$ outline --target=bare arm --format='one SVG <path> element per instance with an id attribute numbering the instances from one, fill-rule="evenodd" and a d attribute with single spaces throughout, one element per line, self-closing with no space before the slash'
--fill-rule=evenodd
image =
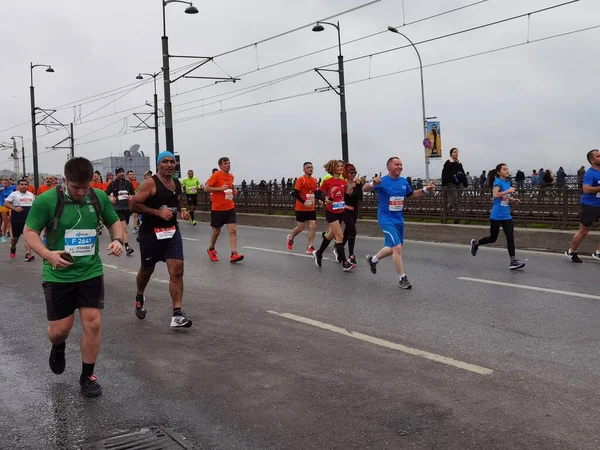
<path id="1" fill-rule="evenodd" d="M 516 192 L 514 187 L 510 187 L 508 190 L 500 192 L 500 190 L 499 186 L 495 186 L 493 190 L 493 198 L 501 198 L 505 196 L 507 194 Z"/>
<path id="2" fill-rule="evenodd" d="M 4 206 L 10 210 L 13 210 L 17 212 L 21 212 L 23 211 L 22 207 L 15 207 L 11 201 L 6 200 Z"/>
<path id="3" fill-rule="evenodd" d="M 583 184 L 583 193 L 588 194 L 596 194 L 600 192 L 600 185 L 598 186 L 594 186 Z"/>
<path id="4" fill-rule="evenodd" d="M 226 185 L 219 187 L 214 187 L 207 185 L 204 186 L 204 191 L 208 193 L 215 192 L 220 192 L 225 191 L 225 190 L 230 188 L 230 187 Z"/>
<path id="5" fill-rule="evenodd" d="M 144 204 L 149 198 L 156 194 L 156 185 L 153 179 L 149 178 L 150 179 L 144 181 L 142 185 L 139 187 L 138 191 L 135 195 L 130 205 L 130 209 L 132 212 L 139 213 L 143 215 L 150 215 L 159 216 L 159 209 L 150 208 Z"/>
<path id="6" fill-rule="evenodd" d="M 416 198 L 422 197 L 423 196 L 430 192 L 431 192 L 435 189 L 435 185 L 432 180 L 429 185 L 425 188 L 413 191 L 411 197 Z"/>

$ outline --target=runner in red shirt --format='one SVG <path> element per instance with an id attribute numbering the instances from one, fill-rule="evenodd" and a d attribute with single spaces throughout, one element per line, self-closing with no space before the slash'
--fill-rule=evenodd
<path id="1" fill-rule="evenodd" d="M 351 216 L 346 213 L 345 204 L 345 196 L 347 188 L 347 182 L 341 178 L 343 171 L 343 161 L 335 160 L 331 160 L 324 166 L 325 170 L 333 177 L 322 182 L 320 187 L 316 194 L 317 199 L 324 201 L 326 206 L 325 217 L 333 234 L 338 260 L 342 262 L 343 270 L 347 272 L 354 269 L 356 265 L 346 260 L 343 239 L 343 231 L 341 227 L 341 221 L 345 222 L 346 227 L 354 227 L 354 223 Z M 323 253 L 329 244 L 330 240 L 324 238 L 320 247 L 317 251 L 313 253 L 317 266 L 321 268 L 322 264 Z"/>
<path id="2" fill-rule="evenodd" d="M 294 238 L 304 230 L 307 221 L 309 226 L 308 236 L 307 253 L 312 254 L 315 250 L 313 245 L 315 236 L 316 226 L 315 195 L 317 188 L 317 182 L 316 178 L 312 177 L 313 171 L 313 164 L 310 162 L 305 162 L 303 166 L 304 174 L 297 179 L 294 189 L 290 195 L 296 199 L 295 210 L 297 225 L 287 237 L 287 248 L 292 251 Z"/>

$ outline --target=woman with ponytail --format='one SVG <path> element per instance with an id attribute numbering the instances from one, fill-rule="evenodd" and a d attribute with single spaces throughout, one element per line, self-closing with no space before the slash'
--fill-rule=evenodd
<path id="1" fill-rule="evenodd" d="M 508 178 L 510 174 L 508 166 L 502 163 L 496 166 L 495 170 L 490 171 L 487 178 L 486 187 L 493 188 L 493 205 L 490 217 L 490 235 L 479 240 L 471 239 L 471 252 L 472 256 L 476 256 L 479 246 L 496 242 L 501 226 L 506 237 L 508 251 L 510 258 L 509 270 L 515 270 L 523 268 L 525 264 L 516 259 L 515 253 L 514 232 L 514 226 L 510 210 L 510 203 L 520 204 L 520 200 L 510 196 L 515 192 L 515 188 L 510 185 Z"/>

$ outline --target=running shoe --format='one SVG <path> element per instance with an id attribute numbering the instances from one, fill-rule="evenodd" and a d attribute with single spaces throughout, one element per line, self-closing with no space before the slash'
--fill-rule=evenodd
<path id="1" fill-rule="evenodd" d="M 96 397 L 102 394 L 102 390 L 101 385 L 97 382 L 97 378 L 94 374 L 88 377 L 80 378 L 80 384 L 82 393 L 87 397 Z"/>
<path id="2" fill-rule="evenodd" d="M 219 259 L 217 255 L 216 249 L 209 249 L 211 248 L 207 249 L 207 252 L 209 256 L 210 260 L 214 262 L 219 261 Z"/>
<path id="3" fill-rule="evenodd" d="M 287 237 L 286 241 L 286 245 L 289 251 L 293 250 L 293 240 L 291 238 L 291 234 L 288 234 Z"/>
<path id="4" fill-rule="evenodd" d="M 478 249 L 478 247 L 477 240 L 473 239 L 472 239 L 470 243 L 470 251 L 472 256 L 475 257 L 477 253 Z"/>
<path id="5" fill-rule="evenodd" d="M 318 267 L 322 267 L 322 255 L 319 250 L 317 250 L 313 253 L 314 261 L 315 259 L 315 263 Z"/>
<path id="6" fill-rule="evenodd" d="M 11 237 L 11 233 L 9 232 L 7 232 L 6 235 L 7 238 L 10 238 Z"/>
<path id="7" fill-rule="evenodd" d="M 137 234 L 138 233 L 138 229 L 137 227 L 133 227 L 133 234 Z"/>
<path id="8" fill-rule="evenodd" d="M 348 261 L 356 266 L 357 265 L 357 261 L 355 255 L 350 255 Z"/>
<path id="9" fill-rule="evenodd" d="M 230 263 L 234 263 L 241 262 L 244 258 L 244 256 L 240 254 L 236 251 L 235 251 L 231 253 L 230 262 Z"/>
<path id="10" fill-rule="evenodd" d="M 399 287 L 403 289 L 412 289 L 412 286 L 408 279 L 406 275 L 399 280 Z"/>
<path id="11" fill-rule="evenodd" d="M 525 263 L 523 263 L 518 260 L 515 260 L 511 262 L 509 268 L 511 270 L 515 270 L 523 268 L 525 265 Z"/>
<path id="12" fill-rule="evenodd" d="M 334 258 L 337 263 L 342 263 L 342 261 L 339 257 L 336 249 L 334 248 L 333 250 Z"/>
<path id="13" fill-rule="evenodd" d="M 141 320 L 145 319 L 146 315 L 145 302 L 145 298 L 144 296 L 136 295 L 136 304 L 135 313 L 137 318 Z"/>
<path id="14" fill-rule="evenodd" d="M 323 239 L 329 240 L 327 236 L 328 236 L 327 231 L 321 233 Z"/>
<path id="15" fill-rule="evenodd" d="M 579 257 L 577 253 L 578 252 L 572 252 L 569 250 L 565 252 L 565 254 L 572 262 L 577 263 L 581 263 L 583 262 Z"/>
<path id="16" fill-rule="evenodd" d="M 172 319 L 170 326 L 176 328 L 190 328 L 192 325 L 192 320 L 190 320 L 186 318 L 184 313 L 180 311 L 180 313 L 173 316 Z"/>
<path id="17" fill-rule="evenodd" d="M 197 223 L 195 219 L 193 220 L 192 221 L 192 225 L 195 226 L 197 225 Z"/>
<path id="18" fill-rule="evenodd" d="M 597 252 L 595 252 L 591 255 L 593 259 L 600 261 L 600 253 L 596 251 Z"/>
<path id="19" fill-rule="evenodd" d="M 16 258 L 16 248 L 11 246 L 10 248 L 10 252 L 9 254 L 12 259 Z"/>
<path id="20" fill-rule="evenodd" d="M 127 245 L 126 252 L 127 256 L 129 256 L 133 254 L 134 253 L 134 249 L 132 247 L 128 246 Z"/>
<path id="21" fill-rule="evenodd" d="M 34 260 L 35 258 L 35 257 L 31 252 L 27 252 L 25 255 L 25 260 L 26 262 L 30 262 Z"/>
<path id="22" fill-rule="evenodd" d="M 348 272 L 353 271 L 353 270 L 356 266 L 356 265 L 348 261 L 343 261 L 342 265 L 343 269 L 344 272 Z"/>
<path id="23" fill-rule="evenodd" d="M 369 265 L 370 271 L 374 274 L 378 273 L 377 272 L 377 266 L 376 268 L 377 263 L 373 263 L 372 260 L 372 256 L 367 254 L 366 259 Z"/>
<path id="24" fill-rule="evenodd" d="M 3 244 L 7 243 L 7 237 L 3 235 L 0 240 L 1 240 L 2 245 Z"/>
<path id="25" fill-rule="evenodd" d="M 314 254 L 314 253 L 316 250 L 315 251 L 314 247 L 310 246 L 312 247 L 308 247 L 306 251 L 307 254 Z"/>
<path id="26" fill-rule="evenodd" d="M 65 357 L 65 353 L 64 349 L 62 350 L 57 350 L 53 345 L 52 347 L 49 359 L 49 365 L 53 373 L 57 374 L 61 374 L 64 372 L 66 364 Z"/>

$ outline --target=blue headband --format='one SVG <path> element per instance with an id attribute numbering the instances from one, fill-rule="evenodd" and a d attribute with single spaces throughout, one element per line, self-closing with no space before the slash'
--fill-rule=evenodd
<path id="1" fill-rule="evenodd" d="M 174 159 L 175 161 L 175 155 L 172 153 L 168 151 L 162 151 L 158 156 L 157 160 L 157 164 L 161 164 L 160 163 L 164 158 L 169 157 Z"/>

